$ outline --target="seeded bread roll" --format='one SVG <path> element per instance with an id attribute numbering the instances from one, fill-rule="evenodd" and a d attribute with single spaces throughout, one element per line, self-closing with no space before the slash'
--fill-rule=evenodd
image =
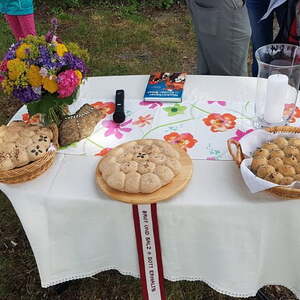
<path id="1" fill-rule="evenodd" d="M 272 166 L 276 169 L 280 168 L 279 167 L 283 166 L 283 164 L 284 164 L 282 159 L 278 157 L 274 157 L 276 158 L 270 158 L 272 159 L 268 160 L 268 164 Z"/>
<path id="2" fill-rule="evenodd" d="M 254 153 L 253 157 L 263 157 L 268 158 L 270 155 L 270 151 L 266 149 L 258 148 L 260 149 L 257 149 Z"/>
<path id="3" fill-rule="evenodd" d="M 298 138 L 290 138 L 289 137 L 288 142 L 289 145 L 297 147 L 297 148 L 300 147 L 300 139 Z"/>
<path id="4" fill-rule="evenodd" d="M 268 181 L 272 182 L 276 184 L 279 184 L 284 177 L 281 173 L 277 172 L 273 172 L 273 173 L 268 174 L 264 179 Z"/>
<path id="5" fill-rule="evenodd" d="M 257 176 L 261 178 L 264 178 L 270 174 L 275 172 L 276 171 L 274 167 L 270 165 L 263 165 L 259 167 L 257 171 Z"/>
<path id="6" fill-rule="evenodd" d="M 283 158 L 285 157 L 285 153 L 281 150 L 279 149 L 275 149 L 271 151 L 270 156 L 271 158 L 280 157 L 278 158 Z"/>
<path id="7" fill-rule="evenodd" d="M 281 185 L 288 185 L 293 184 L 291 183 L 295 180 L 294 179 L 293 177 L 285 177 L 281 179 L 280 184 Z"/>
<path id="8" fill-rule="evenodd" d="M 283 165 L 278 168 L 278 171 L 283 175 L 287 177 L 291 177 L 295 175 L 296 174 L 295 169 L 293 166 L 287 165 Z"/>
<path id="9" fill-rule="evenodd" d="M 253 159 L 251 165 L 251 170 L 256 171 L 257 171 L 258 168 L 263 165 L 267 165 L 268 161 L 265 157 L 256 157 L 254 158 Z"/>
<path id="10" fill-rule="evenodd" d="M 273 143 L 274 143 L 281 149 L 285 148 L 284 147 L 288 146 L 289 142 L 288 141 L 285 137 L 279 137 L 275 139 L 274 138 Z"/>
<path id="11" fill-rule="evenodd" d="M 264 144 L 260 147 L 263 149 L 266 149 L 270 151 L 277 149 L 279 149 L 279 148 L 276 144 L 271 142 L 268 142 Z"/>

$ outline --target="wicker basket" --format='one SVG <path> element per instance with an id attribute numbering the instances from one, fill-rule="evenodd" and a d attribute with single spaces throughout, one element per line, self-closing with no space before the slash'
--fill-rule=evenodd
<path id="1" fill-rule="evenodd" d="M 289 187 L 282 186 L 278 186 L 267 190 L 267 191 L 280 197 L 286 199 L 300 199 L 300 189 Z M 227 142 L 228 149 L 233 159 L 237 164 L 239 166 L 245 157 L 242 151 L 241 144 L 233 139 L 229 139 Z M 288 126 L 280 126 L 276 127 L 266 128 L 265 130 L 272 133 L 284 132 L 285 133 L 300 133 L 300 128 L 296 127 Z"/>
<path id="2" fill-rule="evenodd" d="M 15 168 L 11 170 L 5 171 L 0 171 L 0 182 L 5 183 L 12 184 L 25 182 L 33 179 L 37 177 L 46 171 L 53 163 L 56 155 L 56 151 L 47 151 L 41 158 L 26 165 L 21 167 Z M 58 149 L 58 128 L 54 123 L 49 126 L 53 133 L 53 137 L 52 144 Z"/>

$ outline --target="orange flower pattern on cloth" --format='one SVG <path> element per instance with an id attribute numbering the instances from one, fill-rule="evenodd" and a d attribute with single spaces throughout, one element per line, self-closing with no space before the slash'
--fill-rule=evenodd
<path id="1" fill-rule="evenodd" d="M 101 111 L 103 115 L 102 118 L 104 118 L 108 115 L 113 113 L 115 110 L 115 103 L 111 102 L 94 102 L 96 103 L 92 103 L 91 105 L 98 110 L 100 110 Z"/>
<path id="2" fill-rule="evenodd" d="M 286 117 L 287 117 L 291 114 L 295 107 L 295 110 L 289 121 L 289 123 L 295 123 L 297 120 L 297 118 L 300 118 L 300 111 L 299 107 L 298 107 L 293 104 L 285 104 L 284 113 L 282 114 Z"/>
<path id="3" fill-rule="evenodd" d="M 153 119 L 152 115 L 148 114 L 144 116 L 139 116 L 137 120 L 132 123 L 134 125 L 136 125 L 140 127 L 143 127 L 150 124 Z"/>
<path id="4" fill-rule="evenodd" d="M 237 118 L 233 115 L 229 113 L 222 114 L 216 113 L 210 113 L 207 118 L 202 119 L 206 126 L 211 126 L 210 130 L 213 132 L 223 132 L 229 129 L 233 129 L 235 127 L 236 123 L 235 121 Z"/>
<path id="5" fill-rule="evenodd" d="M 187 151 L 187 148 L 192 148 L 198 141 L 195 139 L 194 138 L 192 134 L 188 133 L 184 133 L 180 134 L 176 132 L 172 132 L 169 134 L 164 136 L 164 140 L 172 144 L 176 144 L 181 148 L 186 151 Z"/>
<path id="6" fill-rule="evenodd" d="M 103 149 L 99 152 L 96 154 L 94 155 L 97 156 L 104 156 L 113 148 L 105 148 Z"/>
<path id="7" fill-rule="evenodd" d="M 22 114 L 22 119 L 26 124 L 30 124 L 34 125 L 42 123 L 41 122 L 41 114 L 36 114 L 31 117 L 30 117 L 29 113 L 24 113 L 26 114 Z"/>

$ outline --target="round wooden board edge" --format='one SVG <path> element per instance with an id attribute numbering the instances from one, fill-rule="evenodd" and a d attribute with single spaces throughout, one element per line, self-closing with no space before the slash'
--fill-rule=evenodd
<path id="1" fill-rule="evenodd" d="M 171 144 L 180 154 L 180 161 L 182 165 L 185 165 L 184 172 L 179 173 L 171 182 L 153 193 L 147 194 L 140 193 L 134 194 L 118 191 L 108 186 L 102 177 L 98 167 L 101 161 L 101 159 L 98 163 L 96 169 L 96 185 L 101 191 L 112 199 L 120 201 L 125 203 L 132 204 L 150 204 L 155 203 L 166 200 L 174 196 L 183 190 L 187 185 L 192 177 L 193 169 L 192 159 L 190 157 L 186 152 L 177 145 Z"/>

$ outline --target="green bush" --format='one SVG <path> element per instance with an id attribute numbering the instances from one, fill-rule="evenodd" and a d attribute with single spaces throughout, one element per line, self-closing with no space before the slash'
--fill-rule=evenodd
<path id="1" fill-rule="evenodd" d="M 79 7 L 95 5 L 99 6 L 120 7 L 120 6 L 127 7 L 133 7 L 137 9 L 143 6 L 162 8 L 167 9 L 172 7 L 172 6 L 185 3 L 185 0 L 59 0 L 61 1 L 53 0 L 48 0 L 47 3 L 50 7 L 61 8 L 65 9 L 72 8 L 79 8 Z M 36 4 L 37 6 L 45 4 L 45 0 L 36 0 Z"/>

